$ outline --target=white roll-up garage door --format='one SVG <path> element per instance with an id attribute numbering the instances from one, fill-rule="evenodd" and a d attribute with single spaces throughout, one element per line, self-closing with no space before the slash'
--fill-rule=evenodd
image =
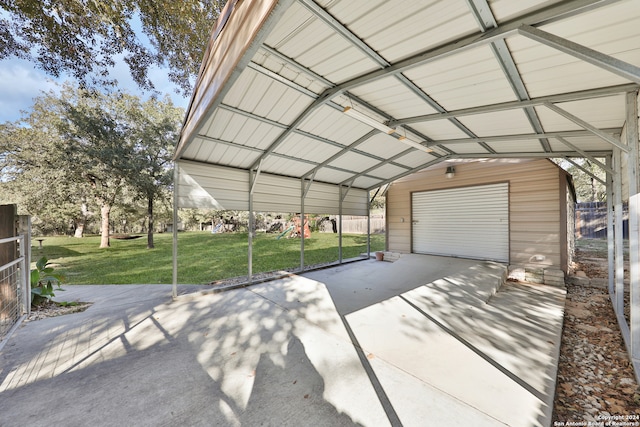
<path id="1" fill-rule="evenodd" d="M 442 255 L 509 262 L 509 224 L 508 183 L 496 184 L 412 193 L 412 234 L 413 252 L 418 253 Z"/>

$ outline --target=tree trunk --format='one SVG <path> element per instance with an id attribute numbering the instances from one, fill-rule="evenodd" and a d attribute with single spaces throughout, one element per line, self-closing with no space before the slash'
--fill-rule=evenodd
<path id="1" fill-rule="evenodd" d="M 147 244 L 147 249 L 154 249 L 154 244 L 153 233 L 154 227 L 153 204 L 153 197 L 148 197 L 148 221 Z"/>
<path id="2" fill-rule="evenodd" d="M 109 227 L 109 218 L 111 205 L 101 205 L 101 239 L 100 248 L 105 248 L 110 247 L 109 232 L 110 232 Z"/>
<path id="3" fill-rule="evenodd" d="M 82 203 L 81 208 L 81 216 L 75 223 L 76 229 L 75 227 L 74 237 L 78 238 L 82 238 L 86 224 L 88 213 L 88 208 L 86 204 L 87 203 Z"/>
<path id="4" fill-rule="evenodd" d="M 76 221 L 76 226 L 74 234 L 75 239 L 76 238 L 82 238 L 83 236 L 85 226 L 85 222 L 84 218 L 77 222 Z"/>

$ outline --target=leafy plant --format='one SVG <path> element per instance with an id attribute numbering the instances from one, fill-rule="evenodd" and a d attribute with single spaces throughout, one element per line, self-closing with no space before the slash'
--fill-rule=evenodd
<path id="1" fill-rule="evenodd" d="M 31 271 L 30 277 L 31 287 L 32 305 L 37 306 L 49 301 L 55 296 L 54 289 L 54 285 L 56 291 L 65 291 L 61 288 L 61 284 L 65 279 L 63 275 L 55 272 L 53 266 L 52 268 L 46 256 L 42 256 L 36 263 L 36 268 Z"/>

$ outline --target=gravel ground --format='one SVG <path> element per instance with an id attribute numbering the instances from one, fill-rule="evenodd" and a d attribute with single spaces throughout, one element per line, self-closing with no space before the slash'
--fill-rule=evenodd
<path id="1" fill-rule="evenodd" d="M 607 291 L 603 286 L 589 286 L 567 285 L 568 290 L 562 339 L 554 412 L 554 426 L 572 425 L 633 426 L 640 426 L 640 390 L 636 381 Z M 577 251 L 576 258 L 576 269 L 584 271 L 589 278 L 606 278 L 606 259 L 595 258 L 593 253 Z"/>

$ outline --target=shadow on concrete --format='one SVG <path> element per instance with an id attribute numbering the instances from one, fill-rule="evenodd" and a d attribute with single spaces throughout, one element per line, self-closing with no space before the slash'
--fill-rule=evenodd
<path id="1" fill-rule="evenodd" d="M 0 425 L 250 425 L 376 425 L 447 425 L 452 426 L 545 425 L 554 382 L 564 297 L 560 289 L 509 284 L 496 293 L 496 280 L 503 280 L 503 266 L 437 257 L 407 256 L 394 263 L 365 261 L 216 294 L 198 294 L 202 287 L 181 288 L 181 293 L 196 292 L 171 302 L 169 285 L 69 286 L 64 299 L 95 302 L 86 312 L 23 324 L 0 353 Z"/>
<path id="2" fill-rule="evenodd" d="M 297 330 L 313 348 L 314 342 L 335 341 L 334 337 L 304 320 L 307 305 L 315 311 L 316 323 L 329 327 L 320 317 L 325 315 L 313 293 L 298 292 L 297 301 L 305 301 L 292 313 L 251 291 L 241 290 L 215 295 L 208 295 L 167 303 L 170 287 L 160 294 L 154 290 L 113 287 L 111 297 L 105 294 L 86 312 L 26 323 L 17 331 L 1 354 L 0 387 L 0 425 L 155 425 L 302 425 L 311 420 L 314 425 L 363 425 L 330 403 L 332 396 L 346 393 L 338 375 L 319 374 L 316 365 L 326 372 L 336 366 L 357 366 L 357 358 L 345 343 L 334 343 L 332 352 L 317 349 L 310 358 Z M 326 378 L 332 382 L 328 385 L 338 390 L 327 390 Z"/>

